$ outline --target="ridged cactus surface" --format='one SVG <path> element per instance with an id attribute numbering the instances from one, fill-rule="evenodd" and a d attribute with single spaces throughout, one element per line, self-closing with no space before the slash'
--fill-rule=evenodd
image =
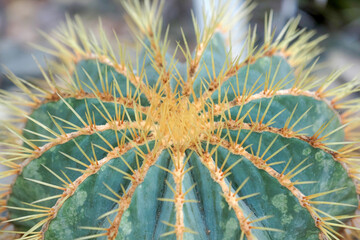
<path id="1" fill-rule="evenodd" d="M 129 16 L 129 22 L 142 47 L 133 63 L 129 60 L 122 45 L 115 47 L 110 45 L 102 28 L 98 38 L 90 37 L 79 19 L 67 22 L 53 35 L 46 36 L 55 48 L 46 51 L 58 57 L 60 62 L 42 71 L 49 87 L 43 87 L 11 76 L 13 81 L 23 92 L 21 96 L 1 91 L 2 103 L 11 108 L 15 119 L 3 123 L 6 137 L 2 142 L 1 163 L 9 169 L 1 173 L 1 177 L 15 176 L 12 184 L 2 184 L 2 236 L 6 239 L 212 239 L 300 239 L 357 239 L 358 229 L 352 225 L 358 207 L 357 182 L 359 167 L 356 151 L 358 139 L 356 116 L 360 100 L 343 100 L 357 89 L 354 82 L 334 88 L 328 88 L 341 73 L 336 71 L 323 80 L 313 76 L 314 60 L 319 51 L 316 45 L 322 38 L 314 38 L 314 33 L 297 29 L 298 18 L 290 21 L 277 37 L 272 34 L 271 15 L 267 18 L 264 43 L 256 46 L 255 30 L 249 30 L 243 53 L 232 53 L 227 38 L 231 26 L 246 15 L 254 6 L 249 4 L 230 15 L 231 6 L 225 2 L 213 8 L 213 13 L 204 16 L 205 27 L 201 29 L 194 21 L 197 44 L 193 51 L 187 46 L 186 37 L 176 50 L 185 56 L 186 62 L 177 61 L 175 54 L 168 54 L 168 31 L 162 38 L 161 2 L 124 1 L 123 5 Z M 25 122 L 24 128 L 19 128 L 15 121 Z M 31 107 L 30 111 L 23 110 L 22 106 Z"/>

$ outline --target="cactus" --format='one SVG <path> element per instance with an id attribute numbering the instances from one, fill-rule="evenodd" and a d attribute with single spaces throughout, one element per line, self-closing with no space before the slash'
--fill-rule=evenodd
<path id="1" fill-rule="evenodd" d="M 141 46 L 135 62 L 130 61 L 123 45 L 114 50 L 100 27 L 100 37 L 94 38 L 87 32 L 79 19 L 69 20 L 53 35 L 45 35 L 55 49 L 43 49 L 56 56 L 61 61 L 49 65 L 48 71 L 40 68 L 49 87 L 42 87 L 9 74 L 11 79 L 23 92 L 19 96 L 1 90 L 1 103 L 11 109 L 14 118 L 3 123 L 1 162 L 7 169 L 0 174 L 2 178 L 13 176 L 13 183 L 1 185 L 1 237 L 8 239 L 270 239 L 355 239 L 359 229 L 353 224 L 358 206 L 357 186 L 359 159 L 355 153 L 359 137 L 357 117 L 359 99 L 346 100 L 349 95 L 358 90 L 354 81 L 335 88 L 329 87 L 342 72 L 337 70 L 322 80 L 313 74 L 316 64 L 315 58 L 319 53 L 318 43 L 322 38 L 314 38 L 314 32 L 297 29 L 299 17 L 289 21 L 276 38 L 272 32 L 272 13 L 266 18 L 264 43 L 255 47 L 256 29 L 249 29 L 244 52 L 232 53 L 228 38 L 231 27 L 249 13 L 254 5 L 248 2 L 229 15 L 231 7 L 226 1 L 213 8 L 211 15 L 204 14 L 205 27 L 201 30 L 194 19 L 197 44 L 194 51 L 189 50 L 186 39 L 175 49 L 184 54 L 186 62 L 182 63 L 175 59 L 178 53 L 168 54 L 168 30 L 162 38 L 161 11 L 164 1 L 145 2 L 123 1 L 130 25 Z"/>

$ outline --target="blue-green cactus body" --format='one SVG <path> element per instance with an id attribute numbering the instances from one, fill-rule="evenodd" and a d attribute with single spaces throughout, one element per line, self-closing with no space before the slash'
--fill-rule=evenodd
<path id="1" fill-rule="evenodd" d="M 358 205 L 356 186 L 340 157 L 341 144 L 328 148 L 325 143 L 345 141 L 342 119 L 327 100 L 311 92 L 296 88 L 299 76 L 294 67 L 280 54 L 265 54 L 237 65 L 230 60 L 221 33 L 215 33 L 200 58 L 195 74 L 190 73 L 191 63 L 157 66 L 151 47 L 151 38 L 142 53 L 137 73 L 144 73 L 137 84 L 132 76 L 120 71 L 112 65 L 96 59 L 84 59 L 74 66 L 73 81 L 76 94 L 58 92 L 31 112 L 22 135 L 39 147 L 40 156 L 30 156 L 13 184 L 7 203 L 10 219 L 25 217 L 28 221 L 13 221 L 16 229 L 43 239 L 262 239 L 323 239 L 327 236 L 333 236 L 330 227 L 336 231 L 345 218 L 336 222 L 336 216 L 353 215 Z M 169 81 L 163 81 L 162 69 L 170 72 Z M 39 213 L 45 214 L 30 220 L 26 216 Z M 198 119 L 199 123 L 186 121 L 189 116 Z M 232 63 L 240 67 L 231 73 Z M 166 91 L 166 86 L 170 87 L 171 93 Z M 185 92 L 188 86 L 193 90 Z M 53 132 L 59 135 L 55 139 Z"/>

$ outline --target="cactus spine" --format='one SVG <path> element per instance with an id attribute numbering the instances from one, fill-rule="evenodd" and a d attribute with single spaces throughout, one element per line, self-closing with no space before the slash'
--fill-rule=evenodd
<path id="1" fill-rule="evenodd" d="M 315 33 L 297 30 L 298 18 L 291 20 L 275 39 L 272 34 L 271 17 L 267 18 L 264 43 L 255 47 L 255 30 L 249 30 L 247 41 L 247 53 L 231 53 L 231 47 L 226 45 L 226 37 L 232 25 L 254 8 L 252 4 L 247 3 L 233 15 L 229 15 L 230 6 L 224 2 L 214 9 L 211 17 L 204 16 L 205 27 L 202 32 L 194 20 L 197 45 L 192 53 L 189 49 L 184 35 L 185 47 L 177 46 L 186 58 L 186 63 L 178 63 L 174 55 L 167 55 L 168 42 L 167 31 L 162 39 L 161 10 L 164 2 L 123 1 L 131 25 L 143 48 L 133 65 L 126 57 L 124 47 L 120 44 L 117 52 L 110 44 L 101 28 L 98 40 L 91 39 L 79 19 L 70 20 L 53 36 L 46 36 L 56 50 L 46 50 L 59 58 L 61 63 L 50 67 L 48 72 L 41 69 L 49 88 L 43 88 L 10 75 L 11 79 L 23 92 L 24 97 L 1 91 L 1 102 L 11 109 L 15 120 L 26 120 L 22 129 L 9 121 L 3 123 L 5 138 L 2 142 L 1 164 L 8 168 L 0 177 L 14 176 L 15 180 L 10 184 L 2 184 L 2 237 L 21 239 L 172 239 L 338 239 L 342 236 L 354 240 L 359 229 L 352 225 L 358 205 L 357 186 L 358 158 L 355 153 L 359 137 L 357 117 L 359 100 L 343 100 L 357 89 L 353 82 L 333 89 L 328 88 L 341 72 L 334 72 L 325 79 L 318 79 L 312 75 L 314 58 L 319 52 L 317 45 L 321 38 L 311 40 Z M 23 110 L 22 105 L 32 108 L 30 113 Z"/>

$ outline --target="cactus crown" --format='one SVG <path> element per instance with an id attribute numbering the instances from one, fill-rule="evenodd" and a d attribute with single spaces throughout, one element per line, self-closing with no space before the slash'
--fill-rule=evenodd
<path id="1" fill-rule="evenodd" d="M 1 162 L 8 169 L 0 173 L 2 178 L 14 176 L 15 180 L 9 184 L 2 184 L 2 231 L 3 237 L 25 239 L 156 239 L 160 238 L 193 239 L 333 239 L 356 237 L 358 228 L 352 225 L 358 205 L 357 191 L 358 158 L 355 153 L 359 134 L 355 131 L 359 126 L 356 115 L 359 107 L 359 100 L 344 100 L 357 89 L 355 81 L 335 88 L 328 88 L 342 72 L 334 72 L 324 79 L 319 79 L 312 74 L 315 67 L 314 59 L 320 51 L 316 44 L 323 38 L 314 38 L 314 32 L 297 29 L 299 18 L 289 21 L 276 38 L 272 32 L 271 13 L 267 18 L 263 45 L 256 46 L 256 29 L 249 29 L 243 52 L 232 54 L 227 39 L 230 28 L 253 9 L 254 5 L 247 2 L 240 8 L 233 11 L 228 1 L 222 1 L 212 8 L 211 14 L 204 13 L 203 20 L 205 26 L 202 30 L 194 19 L 197 46 L 191 52 L 184 37 L 184 46 L 178 45 L 177 50 L 184 54 L 186 62 L 181 63 L 175 59 L 176 53 L 168 55 L 168 30 L 163 37 L 161 13 L 164 1 L 130 1 L 122 1 L 128 15 L 128 21 L 142 47 L 134 64 L 126 56 L 125 49 L 119 42 L 117 51 L 109 43 L 102 28 L 97 39 L 87 32 L 79 19 L 70 20 L 52 35 L 44 35 L 56 49 L 43 49 L 61 59 L 59 63 L 52 63 L 47 72 L 41 68 L 44 78 L 49 86 L 44 88 L 9 74 L 11 79 L 22 91 L 18 96 L 1 90 L 1 103 L 11 108 L 14 119 L 4 121 Z M 19 129 L 19 120 L 25 120 L 25 126 Z"/>

